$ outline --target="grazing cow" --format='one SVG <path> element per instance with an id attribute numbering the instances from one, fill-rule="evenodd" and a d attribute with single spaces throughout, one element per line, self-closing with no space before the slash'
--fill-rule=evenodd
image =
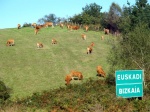
<path id="1" fill-rule="evenodd" d="M 38 25 L 36 23 L 32 23 L 33 28 L 34 28 Z"/>
<path id="2" fill-rule="evenodd" d="M 87 35 L 83 34 L 81 36 L 83 40 L 86 40 L 86 36 Z"/>
<path id="3" fill-rule="evenodd" d="M 43 48 L 43 44 L 39 42 L 37 44 L 37 48 Z"/>
<path id="4" fill-rule="evenodd" d="M 67 29 L 70 30 L 71 30 L 71 25 L 67 24 Z"/>
<path id="5" fill-rule="evenodd" d="M 109 34 L 109 29 L 105 29 L 104 27 L 104 32 L 105 34 Z"/>
<path id="6" fill-rule="evenodd" d="M 97 66 L 97 76 L 99 76 L 106 77 L 106 73 L 104 71 L 101 66 Z"/>
<path id="7" fill-rule="evenodd" d="M 52 44 L 57 44 L 57 41 L 54 39 L 52 39 Z"/>
<path id="8" fill-rule="evenodd" d="M 104 36 L 101 36 L 101 40 L 104 40 Z"/>
<path id="9" fill-rule="evenodd" d="M 88 46 L 90 47 L 87 47 L 87 54 L 91 54 L 93 49 L 92 50 L 92 46 Z"/>
<path id="10" fill-rule="evenodd" d="M 35 34 L 37 34 L 40 29 L 46 26 L 44 25 L 36 25 L 35 28 Z"/>
<path id="11" fill-rule="evenodd" d="M 61 22 L 59 26 L 62 28 L 63 28 L 64 24 L 63 26 L 63 22 L 62 24 Z"/>
<path id="12" fill-rule="evenodd" d="M 21 27 L 20 23 L 19 25 L 18 23 L 17 28 L 20 29 Z"/>
<path id="13" fill-rule="evenodd" d="M 75 71 L 72 70 L 70 74 L 71 74 L 72 78 L 78 78 L 78 80 L 82 80 L 83 78 L 83 76 L 81 72 Z"/>
<path id="14" fill-rule="evenodd" d="M 93 47 L 95 45 L 93 41 L 90 46 Z"/>
<path id="15" fill-rule="evenodd" d="M 47 27 L 52 26 L 52 29 L 54 27 L 52 22 L 45 22 L 44 26 L 45 25 Z"/>
<path id="16" fill-rule="evenodd" d="M 65 78 L 66 84 L 64 85 L 69 85 L 71 80 L 72 80 L 72 77 L 69 73 L 68 76 L 67 74 Z"/>
<path id="17" fill-rule="evenodd" d="M 90 26 L 85 25 L 87 26 L 84 26 L 85 30 L 88 31 L 89 27 Z"/>
<path id="18" fill-rule="evenodd" d="M 6 46 L 14 46 L 15 45 L 14 40 L 15 39 L 10 39 L 8 40 L 7 41 Z"/>
<path id="19" fill-rule="evenodd" d="M 70 74 L 66 75 L 65 79 L 66 83 L 65 85 L 69 85 L 72 79 L 77 80 L 82 80 L 83 78 L 83 76 L 81 72 L 72 70 Z"/>
<path id="20" fill-rule="evenodd" d="M 81 27 L 77 26 L 72 26 L 70 25 L 68 26 L 70 30 L 77 30 Z"/>
<path id="21" fill-rule="evenodd" d="M 35 27 L 35 34 L 37 34 L 39 30 L 40 29 L 36 29 Z"/>

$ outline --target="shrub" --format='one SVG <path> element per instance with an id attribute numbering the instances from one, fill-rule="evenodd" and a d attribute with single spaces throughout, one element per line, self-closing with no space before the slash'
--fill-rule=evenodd
<path id="1" fill-rule="evenodd" d="M 25 23 L 24 22 L 23 27 L 31 27 L 31 23 Z"/>
<path id="2" fill-rule="evenodd" d="M 0 81 L 0 104 L 3 104 L 1 103 L 10 97 L 9 92 L 9 90 L 4 83 L 5 82 Z"/>

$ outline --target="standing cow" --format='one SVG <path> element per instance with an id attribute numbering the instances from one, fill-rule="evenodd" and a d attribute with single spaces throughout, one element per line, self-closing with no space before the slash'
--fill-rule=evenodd
<path id="1" fill-rule="evenodd" d="M 86 33 L 88 31 L 89 27 L 90 26 L 86 25 L 84 26 Z"/>
<path id="2" fill-rule="evenodd" d="M 105 34 L 109 34 L 109 29 L 105 29 L 104 27 L 104 32 Z"/>
<path id="3" fill-rule="evenodd" d="M 97 76 L 99 76 L 106 77 L 106 73 L 104 71 L 101 66 L 97 66 L 96 70 L 97 72 Z"/>
<path id="4" fill-rule="evenodd" d="M 72 77 L 69 73 L 68 76 L 67 74 L 65 78 L 66 84 L 64 85 L 69 85 L 72 79 Z"/>
<path id="5" fill-rule="evenodd" d="M 82 80 L 83 78 L 83 76 L 81 72 L 72 70 L 70 74 L 71 74 L 72 78 L 78 78 L 78 80 Z"/>
<path id="6" fill-rule="evenodd" d="M 39 42 L 37 44 L 37 48 L 43 48 L 43 44 Z"/>
<path id="7" fill-rule="evenodd" d="M 14 46 L 15 45 L 14 40 L 15 39 L 10 39 L 8 40 L 7 41 L 6 46 Z"/>
<path id="8" fill-rule="evenodd" d="M 52 44 L 57 44 L 57 41 L 54 39 L 52 39 Z"/>
<path id="9" fill-rule="evenodd" d="M 93 49 L 92 50 L 92 46 L 88 46 L 87 49 L 87 54 L 91 54 Z"/>
<path id="10" fill-rule="evenodd" d="M 83 34 L 81 36 L 83 40 L 86 40 L 86 36 L 87 35 Z"/>
<path id="11" fill-rule="evenodd" d="M 52 22 L 45 22 L 44 26 L 45 25 L 47 27 L 52 26 L 53 29 L 54 27 L 54 26 Z"/>
<path id="12" fill-rule="evenodd" d="M 20 23 L 19 25 L 18 23 L 17 28 L 20 29 L 21 27 Z"/>

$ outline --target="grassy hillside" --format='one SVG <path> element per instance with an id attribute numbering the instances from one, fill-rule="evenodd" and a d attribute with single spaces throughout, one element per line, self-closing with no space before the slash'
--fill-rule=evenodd
<path id="1" fill-rule="evenodd" d="M 45 28 L 41 29 L 37 35 L 34 35 L 34 29 L 29 27 L 30 28 L 23 28 L 19 30 L 17 28 L 7 29 L 0 29 L 0 55 L 1 59 L 0 68 L 0 78 L 8 87 L 12 89 L 11 98 L 13 100 L 20 98 L 24 98 L 31 95 L 36 92 L 40 92 L 46 90 L 53 89 L 66 86 L 64 81 L 65 75 L 69 73 L 71 70 L 76 70 L 82 72 L 84 77 L 84 81 L 72 81 L 73 84 L 79 83 L 79 84 L 84 82 L 91 77 L 96 79 L 96 66 L 101 65 L 107 74 L 107 72 L 109 67 L 106 60 L 107 55 L 110 47 L 109 42 L 112 37 L 108 36 L 105 36 L 105 40 L 102 41 L 100 38 L 103 34 L 103 32 L 97 32 L 91 31 L 85 32 L 81 29 L 77 31 L 68 31 L 66 28 L 62 29 L 59 27 L 55 27 L 54 29 L 50 28 Z M 92 42 L 96 43 L 93 49 L 93 53 L 90 55 L 86 55 L 86 49 Z M 6 41 L 11 38 L 15 40 L 15 46 L 6 46 Z M 44 49 L 36 49 L 36 43 L 41 41 L 44 45 Z M 51 38 L 58 40 L 58 45 L 51 45 Z M 87 40 L 81 40 L 81 33 L 85 33 L 87 36 Z"/>

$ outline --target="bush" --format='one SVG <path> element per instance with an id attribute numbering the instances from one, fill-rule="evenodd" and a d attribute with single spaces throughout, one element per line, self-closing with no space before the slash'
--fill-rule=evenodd
<path id="1" fill-rule="evenodd" d="M 4 82 L 0 81 L 0 103 L 1 103 L 10 97 L 9 93 L 9 89 L 5 86 Z"/>
<path id="2" fill-rule="evenodd" d="M 23 27 L 31 27 L 31 23 L 25 23 L 24 22 Z"/>
<path id="3" fill-rule="evenodd" d="M 123 35 L 123 38 L 119 40 L 118 39 L 118 44 L 115 44 L 115 41 L 112 48 L 110 51 L 111 52 L 109 56 L 108 57 L 108 61 L 110 65 L 110 73 L 115 73 L 115 70 L 121 70 L 125 69 L 129 70 L 134 69 L 140 69 L 144 70 L 145 80 L 146 81 L 148 82 L 150 78 L 149 73 L 150 75 L 150 69 L 149 65 L 150 59 L 150 39 L 149 29 L 147 25 L 145 24 L 141 24 L 139 23 L 132 31 L 127 34 Z"/>

